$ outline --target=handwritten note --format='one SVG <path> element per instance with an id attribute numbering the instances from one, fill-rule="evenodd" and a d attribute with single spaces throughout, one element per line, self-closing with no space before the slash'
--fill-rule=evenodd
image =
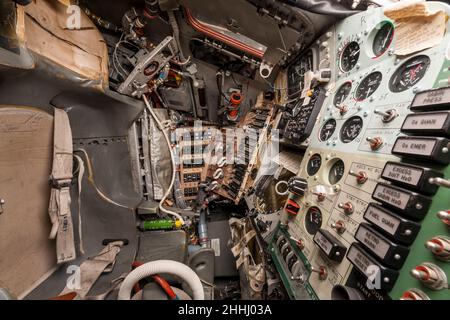
<path id="1" fill-rule="evenodd" d="M 442 40 L 445 34 L 446 18 L 446 13 L 442 10 L 430 12 L 425 2 L 416 0 L 414 1 L 407 1 L 407 3 L 400 3 L 386 9 L 384 14 L 394 21 L 396 27 L 394 36 L 395 48 L 395 54 L 401 56 L 408 55 L 438 45 Z"/>
<path id="2" fill-rule="evenodd" d="M 384 14 L 391 19 L 395 20 L 413 17 L 418 16 L 425 16 L 429 14 L 428 9 L 424 0 L 409 0 L 407 1 L 401 1 L 393 5 L 386 8 Z"/>

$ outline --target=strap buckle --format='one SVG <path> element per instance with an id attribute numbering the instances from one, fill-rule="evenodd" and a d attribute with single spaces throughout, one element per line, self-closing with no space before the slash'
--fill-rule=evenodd
<path id="1" fill-rule="evenodd" d="M 70 179 L 55 179 L 51 177 L 50 176 L 49 182 L 53 189 L 57 189 L 60 190 L 64 188 L 68 188 L 71 186 L 72 182 L 72 180 Z"/>

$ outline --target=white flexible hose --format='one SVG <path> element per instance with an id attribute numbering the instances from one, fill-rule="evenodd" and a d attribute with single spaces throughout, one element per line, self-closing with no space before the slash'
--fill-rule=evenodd
<path id="1" fill-rule="evenodd" d="M 138 267 L 128 274 L 122 283 L 118 295 L 118 300 L 130 300 L 131 296 L 131 291 L 134 285 L 140 281 L 140 280 L 155 274 L 169 274 L 177 276 L 186 282 L 193 292 L 193 300 L 204 300 L 204 293 L 201 281 L 197 274 L 190 268 L 186 265 L 176 261 L 170 260 L 158 260 L 156 261 L 148 262 Z"/>
<path id="2" fill-rule="evenodd" d="M 160 120 L 154 112 L 149 102 L 147 97 L 143 94 L 143 98 L 147 108 L 157 124 L 159 129 L 161 130 L 166 141 L 168 146 L 171 159 L 172 167 L 172 177 L 171 182 L 163 197 L 159 203 L 159 209 L 163 212 L 170 215 L 174 216 L 176 219 L 180 220 L 184 226 L 185 222 L 180 214 L 176 212 L 164 208 L 163 204 L 171 192 L 175 182 L 176 174 L 176 168 L 175 159 L 173 154 L 169 137 L 166 132 Z"/>
<path id="3" fill-rule="evenodd" d="M 283 180 L 279 181 L 275 186 L 275 191 L 278 195 L 283 196 L 288 194 L 289 192 L 288 187 L 287 189 L 288 185 L 288 182 L 287 182 Z M 279 187 L 282 185 L 284 185 L 286 186 L 286 190 L 283 192 L 279 191 Z"/>

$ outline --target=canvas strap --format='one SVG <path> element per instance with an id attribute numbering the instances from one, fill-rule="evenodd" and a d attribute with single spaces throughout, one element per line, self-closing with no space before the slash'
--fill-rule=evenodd
<path id="1" fill-rule="evenodd" d="M 49 207 L 49 215 L 52 223 L 52 227 L 49 239 L 56 239 L 56 247 L 57 263 L 60 264 L 74 260 L 76 256 L 72 218 L 70 208 L 71 199 L 70 194 L 70 187 L 72 179 L 73 159 L 73 149 L 71 128 L 67 114 L 64 110 L 58 109 L 54 109 L 54 143 L 52 172 L 50 178 L 52 186 Z"/>

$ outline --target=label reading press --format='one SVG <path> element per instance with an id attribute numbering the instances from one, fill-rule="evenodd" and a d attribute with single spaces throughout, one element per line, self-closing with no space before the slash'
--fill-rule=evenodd
<path id="1" fill-rule="evenodd" d="M 428 139 L 412 138 L 399 137 L 396 142 L 393 148 L 393 151 L 405 154 L 419 155 L 424 156 L 431 156 L 437 141 L 436 140 Z"/>
<path id="2" fill-rule="evenodd" d="M 384 230 L 390 234 L 395 235 L 400 224 L 400 220 L 388 214 L 382 210 L 370 204 L 364 216 L 365 219 Z"/>
<path id="3" fill-rule="evenodd" d="M 386 185 L 378 184 L 375 189 L 373 196 L 376 200 L 380 200 L 386 203 L 403 210 L 405 209 L 410 199 L 410 195 L 401 191 L 392 188 Z"/>
<path id="4" fill-rule="evenodd" d="M 423 174 L 423 170 L 419 168 L 414 168 L 412 167 L 394 163 L 387 163 L 382 173 L 382 177 L 385 178 L 407 184 L 413 186 L 417 186 Z"/>
<path id="5" fill-rule="evenodd" d="M 450 90 L 447 86 L 446 88 L 442 88 L 420 92 L 420 93 L 416 94 L 411 106 L 411 110 L 427 110 L 444 109 L 448 109 L 450 106 Z"/>

